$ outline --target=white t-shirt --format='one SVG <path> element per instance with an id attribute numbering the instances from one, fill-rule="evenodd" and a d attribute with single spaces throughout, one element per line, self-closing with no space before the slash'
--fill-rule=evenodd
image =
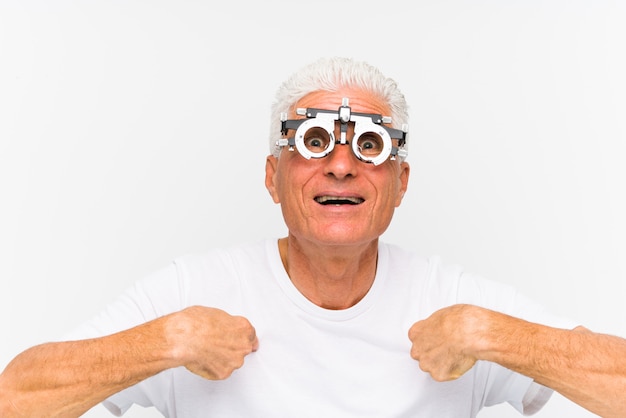
<path id="1" fill-rule="evenodd" d="M 525 377 L 493 363 L 480 361 L 458 380 L 436 383 L 410 356 L 411 343 L 407 336 L 411 325 L 443 307 L 459 303 L 478 305 L 531 321 L 561 328 L 573 328 L 576 324 L 554 317 L 506 286 L 467 274 L 457 267 L 442 265 L 439 259 L 416 256 L 396 246 L 380 243 L 376 278 L 370 291 L 359 303 L 346 310 L 328 310 L 311 303 L 293 286 L 282 265 L 276 239 L 232 248 L 215 250 L 205 254 L 180 257 L 169 266 L 140 281 L 97 317 L 72 334 L 71 339 L 88 338 L 110 334 L 194 305 L 219 308 L 233 315 L 243 315 L 255 327 L 260 345 L 258 350 L 246 357 L 245 364 L 227 379 L 219 381 L 204 380 L 183 368 L 166 370 L 109 398 L 103 404 L 117 416 L 134 404 L 154 406 L 167 417 L 412 417 L 443 418 L 475 417 L 482 407 L 507 402 L 523 413 L 533 413 L 542 407 L 552 392 Z"/>

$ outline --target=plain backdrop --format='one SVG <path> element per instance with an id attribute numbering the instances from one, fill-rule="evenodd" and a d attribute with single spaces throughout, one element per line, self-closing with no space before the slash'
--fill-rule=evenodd
<path id="1" fill-rule="evenodd" d="M 183 254 L 201 252 L 209 248 L 286 234 L 278 206 L 273 204 L 263 185 L 269 130 L 269 109 L 277 85 L 295 70 L 321 56 L 340 55 L 370 61 L 399 82 L 411 106 L 410 145 L 411 180 L 408 193 L 384 239 L 427 255 L 436 254 L 485 277 L 511 284 L 549 308 L 596 331 L 626 336 L 625 196 L 626 172 L 626 9 L 625 2 L 560 0 L 316 1 L 66 1 L 0 1 L 0 369 L 26 347 L 57 338 L 93 315 L 139 278 Z M 557 395 L 537 417 L 591 417 L 590 413 Z M 508 404 L 484 410 L 479 417 L 513 417 L 518 415 Z M 156 411 L 135 407 L 126 416 L 156 417 Z M 99 405 L 85 416 L 109 416 Z"/>

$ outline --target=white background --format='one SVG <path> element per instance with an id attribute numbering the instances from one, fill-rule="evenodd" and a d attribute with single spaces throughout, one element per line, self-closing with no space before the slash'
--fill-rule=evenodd
<path id="1" fill-rule="evenodd" d="M 320 56 L 343 55 L 368 60 L 398 81 L 411 105 L 410 160 L 412 167 L 410 190 L 384 238 L 424 254 L 435 254 L 489 278 L 512 284 L 528 295 L 594 330 L 626 336 L 625 195 L 626 85 L 626 8 L 623 2 L 598 0 L 352 1 L 56 1 L 0 1 L 0 368 L 29 346 L 58 337 L 98 311 L 135 280 L 185 253 L 286 233 L 279 211 L 263 187 L 270 105 L 276 87 L 289 73 Z M 594 416 L 557 395 L 538 417 L 585 417 Z M 518 415 L 507 405 L 486 409 L 480 417 L 512 417 Z M 154 411 L 132 408 L 129 417 L 155 416 Z M 98 406 L 87 416 L 106 416 Z"/>

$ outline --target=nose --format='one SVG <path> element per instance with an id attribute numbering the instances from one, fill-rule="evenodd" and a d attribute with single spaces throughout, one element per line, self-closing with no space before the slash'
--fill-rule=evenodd
<path id="1" fill-rule="evenodd" d="M 362 164 L 353 153 L 350 144 L 341 144 L 337 143 L 331 153 L 323 159 L 325 164 L 324 169 L 324 174 L 341 179 L 348 177 L 353 177 L 357 175 L 358 164 Z"/>

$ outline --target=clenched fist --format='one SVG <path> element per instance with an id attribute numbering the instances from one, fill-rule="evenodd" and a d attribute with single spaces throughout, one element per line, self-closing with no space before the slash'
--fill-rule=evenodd
<path id="1" fill-rule="evenodd" d="M 228 378 L 233 372 L 244 364 L 244 358 L 258 348 L 258 342 L 254 328 L 246 318 L 239 316 L 233 316 L 219 309 L 197 306 L 193 306 L 170 316 L 167 332 L 169 338 L 173 340 L 175 349 L 173 355 L 189 370 L 198 375 L 211 380 L 219 380 Z"/>
<path id="2" fill-rule="evenodd" d="M 471 305 L 454 305 L 435 312 L 427 319 L 417 322 L 409 329 L 409 338 L 412 342 L 411 356 L 418 361 L 421 369 L 430 374 L 436 381 L 445 381 L 457 379 L 470 369 L 471 369 L 477 360 L 476 352 L 482 341 L 482 336 L 486 329 L 485 322 L 487 310 Z"/>

